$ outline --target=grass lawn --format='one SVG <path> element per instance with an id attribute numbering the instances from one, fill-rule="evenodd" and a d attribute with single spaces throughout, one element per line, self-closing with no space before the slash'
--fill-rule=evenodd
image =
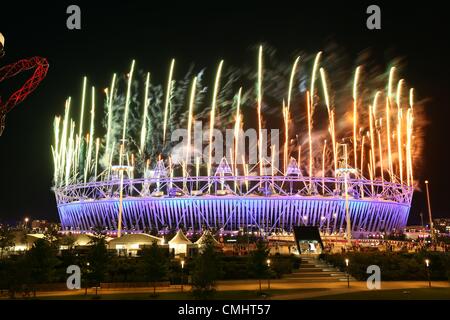
<path id="1" fill-rule="evenodd" d="M 97 297 L 91 294 L 85 296 L 84 294 L 78 295 L 51 296 L 37 297 L 38 300 L 94 300 L 98 299 L 103 300 L 189 300 L 194 299 L 190 292 L 165 292 L 157 293 L 156 297 L 152 296 L 152 292 L 146 293 L 133 293 L 121 292 L 123 293 L 101 294 Z M 237 291 L 217 291 L 212 299 L 219 300 L 243 300 L 264 299 L 265 297 L 259 295 L 257 291 L 243 290 Z M 266 294 L 267 299 L 275 295 L 302 293 L 317 291 L 322 291 L 328 289 L 285 289 L 281 290 L 266 290 L 262 292 Z"/>
<path id="2" fill-rule="evenodd" d="M 314 298 L 307 298 L 311 300 L 450 300 L 450 288 L 415 288 L 411 289 L 379 290 L 354 292 L 348 293 L 324 295 Z M 190 292 L 161 292 L 153 297 L 152 292 L 144 293 L 120 292 L 119 293 L 101 294 L 96 297 L 92 294 L 85 295 L 83 294 L 54 296 L 37 297 L 36 300 L 133 300 L 193 300 L 194 298 Z M 320 292 L 331 290 L 324 288 L 312 288 L 310 289 L 296 289 L 264 290 L 265 296 L 261 296 L 257 291 L 246 290 L 224 291 L 217 291 L 212 299 L 217 300 L 241 300 L 270 299 L 280 295 L 293 295 L 305 293 Z"/>
<path id="3" fill-rule="evenodd" d="M 380 290 L 365 291 L 361 292 L 356 292 L 333 295 L 329 295 L 311 299 L 318 300 L 450 300 L 450 288 L 415 288 L 413 289 Z"/>

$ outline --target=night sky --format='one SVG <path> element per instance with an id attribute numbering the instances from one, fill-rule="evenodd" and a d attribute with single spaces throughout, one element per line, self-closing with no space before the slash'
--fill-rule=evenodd
<path id="1" fill-rule="evenodd" d="M 0 220 L 13 222 L 27 216 L 57 221 L 57 211 L 51 187 L 53 167 L 50 147 L 53 137 L 52 124 L 54 116 L 63 112 L 66 96 L 80 97 L 82 76 L 87 75 L 91 83 L 100 88 L 108 86 L 112 72 L 125 72 L 133 58 L 137 60 L 140 68 L 151 71 L 153 79 L 159 83 L 166 81 L 166 70 L 172 57 L 177 58 L 177 64 L 187 66 L 192 62 L 212 69 L 222 57 L 231 64 L 237 64 L 245 58 L 250 64 L 256 56 L 248 49 L 262 42 L 277 48 L 280 60 L 291 61 L 293 52 L 300 49 L 312 54 L 322 50 L 331 39 L 353 56 L 368 48 L 382 57 L 381 67 L 385 68 L 394 57 L 402 57 L 408 63 L 402 75 L 416 90 L 419 99 L 426 99 L 426 113 L 430 122 L 426 132 L 423 169 L 415 175 L 422 181 L 429 178 L 434 217 L 450 217 L 449 184 L 449 149 L 448 145 L 449 115 L 449 87 L 450 57 L 447 13 L 438 2 L 421 5 L 411 1 L 395 1 L 395 8 L 390 2 L 340 1 L 271 1 L 239 2 L 223 1 L 215 5 L 192 1 L 100 1 L 61 1 L 36 4 L 7 0 L 0 4 L 0 30 L 6 38 L 6 57 L 0 60 L 0 66 L 27 57 L 38 55 L 48 58 L 50 67 L 48 75 L 36 92 L 7 115 L 6 130 L 0 138 Z M 79 4 L 82 12 L 82 31 L 66 29 L 66 7 L 71 4 Z M 373 31 L 366 29 L 366 7 L 371 4 L 378 4 L 382 11 L 382 29 Z M 424 193 L 416 192 L 409 223 L 418 223 L 420 210 L 426 215 Z M 4 100 L 16 82 L 0 82 L 0 95 Z"/>

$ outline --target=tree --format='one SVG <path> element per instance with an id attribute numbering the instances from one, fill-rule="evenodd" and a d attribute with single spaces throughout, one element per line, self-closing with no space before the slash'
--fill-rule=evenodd
<path id="1" fill-rule="evenodd" d="M 60 241 L 60 237 L 58 229 L 55 226 L 51 225 L 45 230 L 44 235 L 44 239 L 52 246 L 56 247 L 58 246 Z"/>
<path id="2" fill-rule="evenodd" d="M 207 237 L 202 244 L 202 249 L 198 256 L 193 260 L 192 282 L 194 295 L 200 298 L 205 298 L 214 293 L 216 281 L 219 279 L 222 273 L 221 259 L 214 245 L 213 239 L 211 237 Z"/>
<path id="3" fill-rule="evenodd" d="M 159 247 L 155 240 L 149 248 L 145 248 L 141 250 L 141 260 L 140 269 L 142 274 L 145 281 L 151 282 L 153 286 L 153 295 L 156 295 L 156 286 L 157 282 L 164 280 L 168 276 L 169 264 L 169 259 L 168 252 Z"/>
<path id="4" fill-rule="evenodd" d="M 6 259 L 0 261 L 0 289 L 8 289 L 9 295 L 11 299 L 15 299 L 17 292 L 24 290 L 27 284 L 30 283 L 30 271 L 26 257 L 24 254 L 19 254 Z"/>
<path id="5" fill-rule="evenodd" d="M 5 225 L 1 225 L 0 228 L 0 259 L 4 258 L 3 257 L 3 254 L 5 249 L 15 245 L 14 240 L 14 234 L 12 230 L 9 226 Z"/>
<path id="6" fill-rule="evenodd" d="M 249 261 L 250 265 L 249 264 L 249 269 L 252 273 L 259 281 L 259 292 L 261 293 L 262 289 L 261 284 L 261 280 L 269 275 L 269 269 L 267 264 L 267 260 L 269 253 L 269 249 L 267 245 L 264 241 L 260 239 L 256 243 L 256 248 L 253 252 L 252 250 Z"/>
<path id="7" fill-rule="evenodd" d="M 73 250 L 75 245 L 76 239 L 71 233 L 60 238 L 59 241 L 60 244 L 67 247 L 69 251 L 70 250 Z"/>
<path id="8" fill-rule="evenodd" d="M 294 260 L 291 256 L 288 257 L 284 256 L 284 257 L 278 254 L 276 254 L 274 258 L 273 259 L 270 269 L 268 270 L 269 274 L 269 278 L 270 277 L 274 276 L 280 279 L 283 274 L 288 274 L 292 272 L 292 271 Z"/>
<path id="9" fill-rule="evenodd" d="M 55 278 L 55 269 L 59 262 L 56 256 L 57 253 L 54 247 L 50 243 L 43 239 L 38 239 L 34 244 L 32 248 L 27 252 L 26 256 L 27 266 L 30 271 L 31 281 L 33 288 L 34 296 L 36 291 L 36 284 L 41 284 L 48 283 L 52 282 Z"/>
<path id="10" fill-rule="evenodd" d="M 100 283 L 104 280 L 109 259 L 109 255 L 107 250 L 106 235 L 104 231 L 99 229 L 96 229 L 93 237 L 90 243 L 91 245 L 88 251 L 87 256 L 87 265 L 88 267 L 86 271 L 87 274 L 86 285 L 94 285 L 96 288 L 96 296 L 97 294 L 97 287 L 99 287 Z"/>

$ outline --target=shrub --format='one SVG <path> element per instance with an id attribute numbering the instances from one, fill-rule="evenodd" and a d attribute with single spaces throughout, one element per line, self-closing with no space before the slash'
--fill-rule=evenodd
<path id="1" fill-rule="evenodd" d="M 378 265 L 382 272 L 381 276 L 383 280 L 391 281 L 394 280 L 427 280 L 427 274 L 424 259 L 430 259 L 430 274 L 432 280 L 449 280 L 450 272 L 450 253 L 429 252 L 409 253 L 377 252 L 370 253 L 364 252 L 350 252 L 345 254 L 321 254 L 319 258 L 343 271 L 346 271 L 345 260 L 347 257 L 350 261 L 348 270 L 351 275 L 359 280 L 363 280 L 367 279 L 367 275 L 366 271 L 368 266 L 373 265 Z"/>

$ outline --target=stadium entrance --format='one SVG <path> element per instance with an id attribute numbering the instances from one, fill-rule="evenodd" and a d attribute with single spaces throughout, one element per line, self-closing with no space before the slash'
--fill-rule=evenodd
<path id="1" fill-rule="evenodd" d="M 310 226 L 298 226 L 294 227 L 294 231 L 295 241 L 297 245 L 298 251 L 301 254 L 318 254 L 322 253 L 323 245 L 322 241 L 318 227 Z"/>

